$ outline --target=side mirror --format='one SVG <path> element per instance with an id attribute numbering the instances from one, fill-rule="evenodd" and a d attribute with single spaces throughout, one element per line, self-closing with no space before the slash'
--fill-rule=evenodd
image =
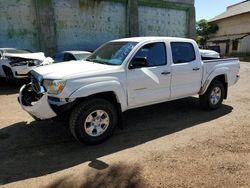
<path id="1" fill-rule="evenodd" d="M 132 60 L 129 66 L 129 69 L 133 69 L 138 68 L 147 67 L 148 63 L 146 57 L 139 57 L 132 59 Z"/>

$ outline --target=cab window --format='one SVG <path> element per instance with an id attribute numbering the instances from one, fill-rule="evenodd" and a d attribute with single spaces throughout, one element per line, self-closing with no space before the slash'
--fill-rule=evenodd
<path id="1" fill-rule="evenodd" d="M 159 42 L 157 43 L 151 43 L 144 46 L 137 52 L 133 59 L 142 58 L 146 59 L 147 61 L 147 67 L 158 66 L 165 65 L 167 64 L 166 51 L 165 43 Z"/>
<path id="2" fill-rule="evenodd" d="M 172 57 L 173 59 L 174 64 L 186 63 L 194 61 L 196 59 L 195 52 L 194 48 L 192 44 L 187 42 L 171 42 Z"/>

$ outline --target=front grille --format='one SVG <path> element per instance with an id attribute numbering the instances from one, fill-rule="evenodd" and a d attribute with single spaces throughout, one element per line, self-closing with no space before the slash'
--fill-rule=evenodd
<path id="1" fill-rule="evenodd" d="M 38 93 L 40 92 L 40 84 L 39 80 L 37 80 L 32 74 L 31 77 L 32 87 L 35 92 Z"/>
<path id="2" fill-rule="evenodd" d="M 42 83 L 43 79 L 42 76 L 38 75 L 40 76 L 36 76 L 32 74 L 31 73 L 30 79 L 31 77 L 32 89 L 38 94 L 40 94 L 45 92 L 43 85 L 42 87 Z"/>

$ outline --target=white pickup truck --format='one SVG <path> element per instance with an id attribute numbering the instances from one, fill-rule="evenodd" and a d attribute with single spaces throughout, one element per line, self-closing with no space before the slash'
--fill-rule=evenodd
<path id="1" fill-rule="evenodd" d="M 70 129 L 73 135 L 78 141 L 89 144 L 96 144 L 108 138 L 112 134 L 115 127 L 122 122 L 122 112 L 135 108 L 163 102 L 182 98 L 199 94 L 201 106 L 206 109 L 217 109 L 221 104 L 223 100 L 227 98 L 228 87 L 236 83 L 239 78 L 239 74 L 240 64 L 238 59 L 221 59 L 202 61 L 196 42 L 190 39 L 163 37 L 139 37 L 115 40 L 105 44 L 95 51 L 86 61 L 68 62 L 41 67 L 34 69 L 31 73 L 31 83 L 22 87 L 20 91 L 18 99 L 23 109 L 36 119 L 42 120 L 53 118 L 62 114 L 69 117 L 69 121 Z"/>

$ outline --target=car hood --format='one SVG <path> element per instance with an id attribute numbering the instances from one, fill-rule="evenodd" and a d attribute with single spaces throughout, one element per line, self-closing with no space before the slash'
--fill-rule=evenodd
<path id="1" fill-rule="evenodd" d="M 82 77 L 100 74 L 107 72 L 108 73 L 115 69 L 116 69 L 117 66 L 106 65 L 87 61 L 67 61 L 69 62 L 65 62 L 53 64 L 47 66 L 39 67 L 34 69 L 33 72 L 37 72 L 34 74 L 38 74 L 42 76 L 43 78 L 48 79 L 70 79 L 76 77 Z"/>
<path id="2" fill-rule="evenodd" d="M 13 57 L 27 59 L 38 60 L 42 61 L 46 58 L 43 52 L 39 52 L 37 53 L 19 53 L 21 54 L 17 53 L 4 53 L 4 56 L 7 57 Z"/>
<path id="3" fill-rule="evenodd" d="M 220 56 L 221 55 L 217 52 L 212 50 L 199 49 L 200 53 L 202 57 L 210 57 L 219 58 Z"/>

